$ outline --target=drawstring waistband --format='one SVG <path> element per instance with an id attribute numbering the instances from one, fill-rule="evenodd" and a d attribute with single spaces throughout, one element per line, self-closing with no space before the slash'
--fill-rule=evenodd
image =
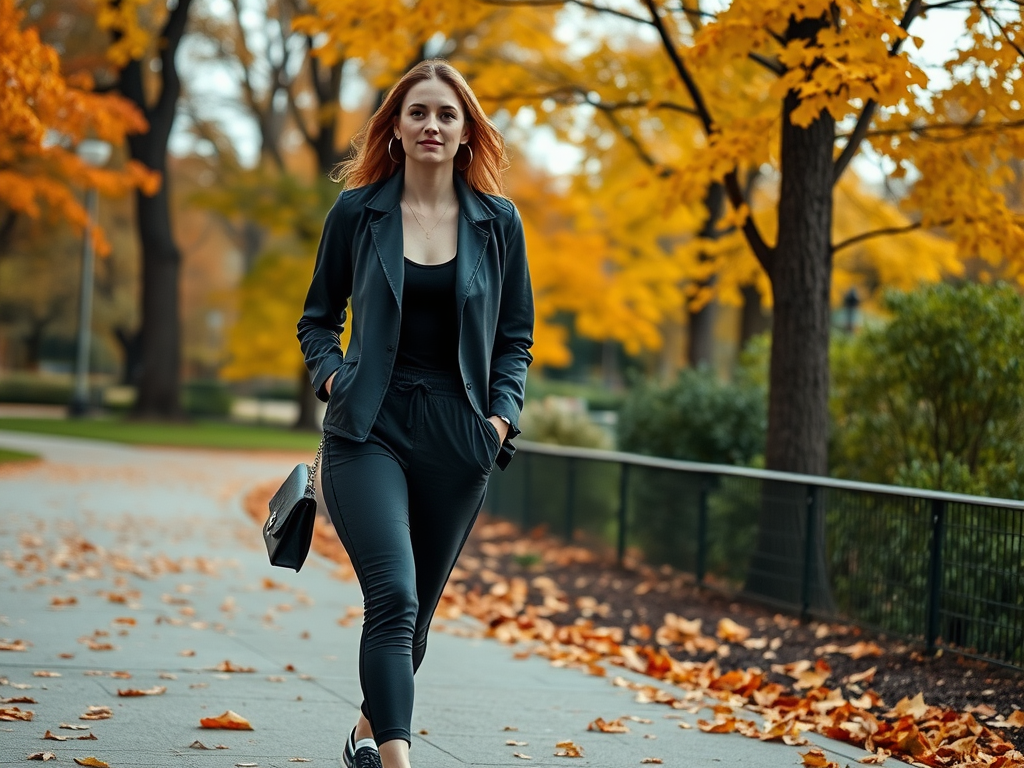
<path id="1" fill-rule="evenodd" d="M 397 367 L 393 370 L 391 382 L 395 392 L 411 393 L 406 429 L 411 429 L 422 424 L 424 402 L 426 398 L 433 395 L 452 396 L 464 396 L 465 389 L 460 376 L 456 374 L 405 367 Z"/>

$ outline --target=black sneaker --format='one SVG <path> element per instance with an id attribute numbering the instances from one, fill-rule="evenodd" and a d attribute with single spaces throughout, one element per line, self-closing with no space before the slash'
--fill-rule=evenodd
<path id="1" fill-rule="evenodd" d="M 344 768 L 382 768 L 379 753 L 375 746 L 365 745 L 357 750 L 356 746 L 355 727 L 346 741 L 341 761 Z"/>

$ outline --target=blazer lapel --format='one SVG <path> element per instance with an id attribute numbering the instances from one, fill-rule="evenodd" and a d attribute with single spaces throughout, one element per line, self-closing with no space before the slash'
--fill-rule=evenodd
<path id="1" fill-rule="evenodd" d="M 404 241 L 400 205 L 403 174 L 399 172 L 386 181 L 376 195 L 366 204 L 367 208 L 383 212 L 370 225 L 375 247 L 379 261 L 399 307 L 401 306 L 404 283 Z"/>
<path id="2" fill-rule="evenodd" d="M 456 291 L 457 313 L 461 330 L 462 314 L 473 283 L 477 276 L 490 235 L 489 230 L 477 223 L 494 217 L 480 203 L 474 192 L 460 176 L 456 174 L 455 179 L 456 194 L 459 200 L 460 208 L 458 227 L 456 274 Z"/>

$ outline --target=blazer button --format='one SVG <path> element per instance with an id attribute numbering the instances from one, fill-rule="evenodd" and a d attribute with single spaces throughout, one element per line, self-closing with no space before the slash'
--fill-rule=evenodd
<path id="1" fill-rule="evenodd" d="M 389 344 L 388 346 L 387 344 L 387 351 L 389 352 L 393 352 L 395 348 L 393 344 Z"/>
<path id="2" fill-rule="evenodd" d="M 472 388 L 472 384 L 471 383 L 467 383 L 466 385 L 466 389 L 469 390 L 473 389 Z"/>

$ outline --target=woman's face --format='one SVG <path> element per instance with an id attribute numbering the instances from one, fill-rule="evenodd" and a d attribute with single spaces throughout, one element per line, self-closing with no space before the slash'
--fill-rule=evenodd
<path id="1" fill-rule="evenodd" d="M 408 162 L 431 164 L 440 164 L 453 161 L 460 144 L 468 142 L 469 134 L 464 110 L 455 90 L 446 83 L 438 79 L 429 79 L 415 83 L 405 96 L 400 113 L 394 124 L 395 136 L 401 140 Z"/>

